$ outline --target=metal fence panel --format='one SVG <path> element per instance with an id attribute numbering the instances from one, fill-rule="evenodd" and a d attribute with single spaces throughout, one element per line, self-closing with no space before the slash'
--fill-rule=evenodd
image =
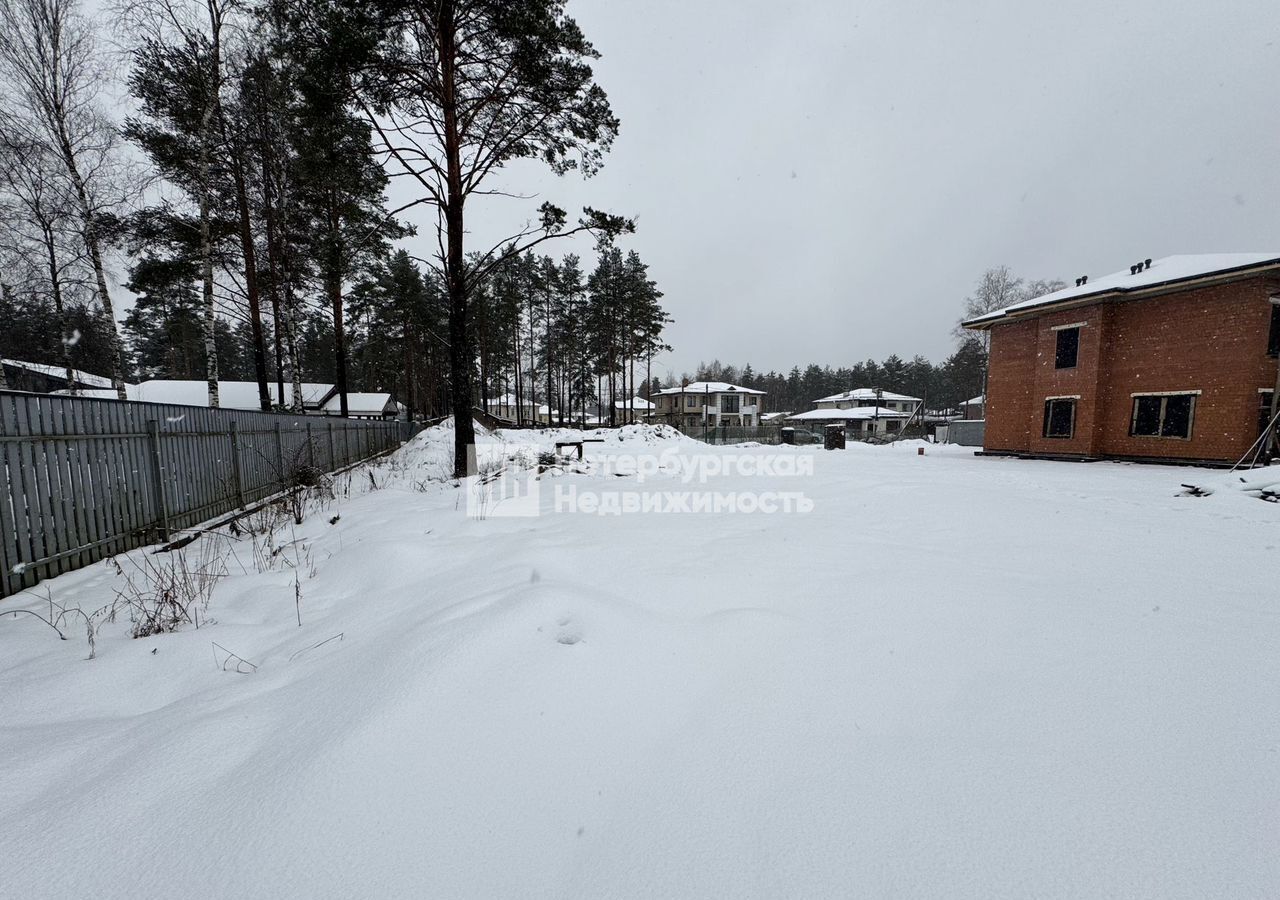
<path id="1" fill-rule="evenodd" d="M 332 471 L 397 447 L 419 430 L 415 423 L 332 419 L 258 412 L 0 391 L 0 598 L 57 575 L 165 537 L 168 533 L 225 514 L 286 488 L 295 469 L 306 464 Z"/>

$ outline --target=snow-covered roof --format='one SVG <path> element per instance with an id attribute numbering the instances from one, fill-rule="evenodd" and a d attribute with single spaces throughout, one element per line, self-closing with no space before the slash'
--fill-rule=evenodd
<path id="1" fill-rule="evenodd" d="M 867 388 L 860 388 L 822 398 L 814 402 L 833 402 L 871 400 L 876 400 L 877 396 L 881 400 L 911 402 L 920 402 L 921 398 L 904 395 L 888 391 L 880 391 L 878 396 L 875 389 Z"/>
<path id="2" fill-rule="evenodd" d="M 1280 266 L 1280 252 L 1264 253 L 1243 253 L 1176 255 L 1154 260 L 1151 265 L 1135 273 L 1127 269 L 1038 297 L 1026 300 L 964 322 L 965 327 L 984 328 L 1005 318 L 1056 305 L 1096 297 L 1116 296 L 1210 276 L 1232 273 L 1267 266 Z"/>
<path id="3" fill-rule="evenodd" d="M 23 369 L 36 373 L 65 380 L 67 372 L 66 367 L 42 364 L 6 358 L 0 360 L 0 364 L 14 368 Z M 93 388 L 112 388 L 111 378 L 86 372 L 82 370 L 72 369 L 72 377 L 78 383 Z"/>
<path id="4" fill-rule="evenodd" d="M 511 392 L 498 397 L 488 399 L 488 406 L 517 406 L 516 397 Z M 522 402 L 525 407 L 531 407 L 531 401 L 527 398 Z"/>
<path id="5" fill-rule="evenodd" d="M 831 408 L 811 410 L 791 416 L 790 420 L 830 421 L 839 420 L 900 419 L 910 418 L 911 414 L 906 412 L 877 407 L 855 407 L 846 409 Z"/>
<path id="6" fill-rule="evenodd" d="M 683 394 L 726 393 L 730 392 L 760 395 L 764 395 L 766 392 L 723 382 L 709 382 L 699 381 L 690 383 L 686 386 L 665 389 L 656 393 L 665 395 L 672 394 Z"/>
<path id="7" fill-rule="evenodd" d="M 985 395 L 979 395 L 979 396 L 972 398 L 968 400 L 964 401 L 964 405 L 976 405 L 981 404 L 985 402 Z"/>
<path id="8" fill-rule="evenodd" d="M 376 416 L 396 411 L 396 406 L 392 403 L 390 394 L 382 392 L 349 392 L 347 396 L 348 406 L 348 414 L 356 416 Z M 329 415 L 339 415 L 341 408 L 341 397 L 336 394 L 324 404 L 323 411 Z"/>
<path id="9" fill-rule="evenodd" d="M 126 387 L 127 399 L 136 401 L 208 407 L 208 386 L 205 380 L 176 380 L 154 379 Z M 257 382 L 219 381 L 219 406 L 226 409 L 259 410 L 260 406 Z M 303 382 L 302 395 L 304 405 L 315 408 L 334 389 L 332 384 Z M 272 380 L 268 385 L 268 395 L 273 405 L 292 405 L 293 387 L 292 382 L 285 382 L 284 404 L 279 403 L 276 383 Z M 103 399 L 116 399 L 115 390 L 94 389 L 81 391 L 79 395 Z"/>
<path id="10" fill-rule="evenodd" d="M 614 404 L 616 408 L 623 409 L 630 408 L 638 410 L 651 410 L 656 408 L 656 405 L 640 397 L 634 397 L 629 400 L 615 400 Z"/>
<path id="11" fill-rule="evenodd" d="M 760 415 L 760 421 L 771 421 L 780 418 L 785 418 L 791 415 L 791 411 L 781 411 L 777 412 L 765 413 Z"/>

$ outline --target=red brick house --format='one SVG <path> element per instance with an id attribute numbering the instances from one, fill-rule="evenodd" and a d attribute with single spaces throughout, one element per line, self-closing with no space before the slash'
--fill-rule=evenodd
<path id="1" fill-rule="evenodd" d="M 984 448 L 986 452 L 1059 457 L 1234 463 L 1247 453 L 1268 421 L 1277 384 L 1280 347 L 1280 253 L 1176 256 L 1142 263 L 1103 279 L 1078 279 L 1076 285 L 964 322 L 966 328 L 990 330 L 990 351 Z"/>

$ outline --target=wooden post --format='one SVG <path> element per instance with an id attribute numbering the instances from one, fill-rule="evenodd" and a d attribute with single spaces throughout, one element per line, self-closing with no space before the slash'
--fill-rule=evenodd
<path id="1" fill-rule="evenodd" d="M 328 423 L 329 466 L 328 467 L 329 471 L 333 471 L 337 469 L 336 460 L 336 453 L 334 437 L 332 419 Z"/>
<path id="2" fill-rule="evenodd" d="M 240 445 L 236 420 L 232 419 L 229 423 L 229 430 L 232 448 L 232 472 L 238 508 L 244 508 L 245 502 L 240 457 Z"/>
<path id="3" fill-rule="evenodd" d="M 148 419 L 148 442 L 152 464 L 153 477 L 160 520 L 160 528 L 162 540 L 169 541 L 170 533 L 162 470 L 159 423 L 158 419 Z"/>
<path id="4" fill-rule="evenodd" d="M 315 452 L 312 429 L 312 423 L 308 421 L 306 424 L 306 436 L 308 451 L 309 464 L 312 469 L 316 468 Z"/>

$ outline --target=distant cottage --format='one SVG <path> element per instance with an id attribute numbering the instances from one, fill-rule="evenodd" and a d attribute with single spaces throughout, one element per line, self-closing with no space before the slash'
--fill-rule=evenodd
<path id="1" fill-rule="evenodd" d="M 649 413 L 651 420 L 687 427 L 759 426 L 765 392 L 723 382 L 700 381 L 655 392 L 656 406 Z"/>
<path id="2" fill-rule="evenodd" d="M 966 328 L 990 331 L 990 357 L 985 409 L 985 448 L 986 452 L 1073 458 L 1114 458 L 1234 464 L 1255 445 L 1271 416 L 1280 350 L 1280 253 L 1175 256 L 1143 262 L 1099 279 L 1078 279 L 1076 285 L 964 322 Z"/>
<path id="3" fill-rule="evenodd" d="M 819 425 L 842 424 L 851 437 L 871 437 L 875 435 L 897 433 L 917 412 L 923 401 L 919 398 L 872 388 L 859 388 L 815 400 L 815 408 L 789 417 L 789 421 Z"/>

